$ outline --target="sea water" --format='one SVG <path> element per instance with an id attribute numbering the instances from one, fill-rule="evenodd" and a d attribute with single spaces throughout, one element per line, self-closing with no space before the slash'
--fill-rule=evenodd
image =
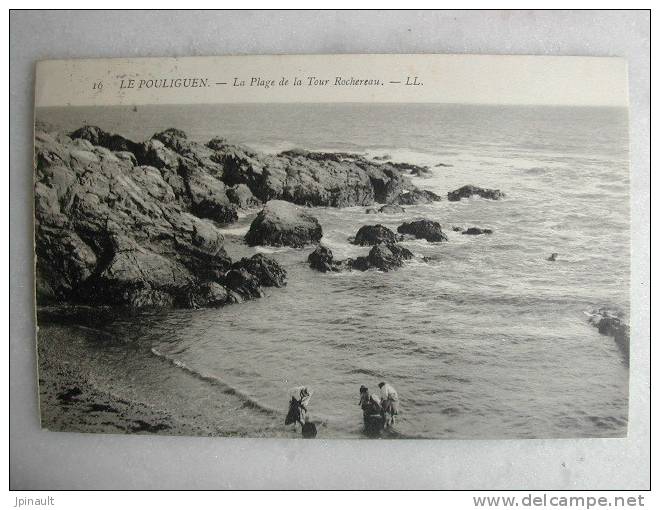
<path id="1" fill-rule="evenodd" d="M 465 184 L 501 189 L 507 196 L 498 202 L 478 198 L 405 207 L 406 213 L 367 215 L 364 207 L 313 209 L 323 228 L 323 241 L 339 259 L 367 254 L 368 249 L 351 245 L 348 240 L 362 225 L 381 223 L 394 230 L 403 222 L 422 217 L 440 222 L 450 240 L 435 244 L 420 240 L 402 242 L 418 257 L 397 271 L 324 274 L 311 270 L 305 260 L 313 248 L 249 248 L 241 242 L 255 214 L 247 214 L 223 231 L 231 258 L 262 252 L 277 259 L 288 271 L 288 285 L 282 289 L 268 289 L 265 298 L 219 309 L 180 310 L 118 320 L 103 326 L 118 342 L 80 340 L 72 330 L 72 338 L 92 354 L 80 362 L 89 363 L 97 383 L 126 398 L 135 398 L 190 418 L 217 424 L 217 433 L 256 435 L 291 435 L 283 426 L 290 386 L 309 385 L 314 391 L 309 416 L 320 423 L 319 437 L 362 437 L 362 418 L 358 390 L 362 383 L 375 392 L 381 379 L 389 382 L 400 392 L 401 412 L 396 428 L 402 437 L 459 438 L 618 436 L 627 434 L 628 368 L 612 338 L 601 335 L 586 319 L 593 308 L 608 307 L 627 314 L 629 303 L 629 190 L 627 110 L 612 108 L 452 105 L 322 104 L 259 105 L 255 104 L 81 108 L 39 109 L 37 118 L 69 131 L 88 123 L 139 141 L 171 126 L 184 130 L 193 141 L 205 142 L 217 135 L 267 153 L 296 148 L 349 152 L 430 166 L 431 178 L 416 178 L 414 184 L 442 195 Z M 471 236 L 452 231 L 452 226 L 491 228 L 493 235 Z M 558 254 L 556 262 L 546 260 L 553 251 Z"/>

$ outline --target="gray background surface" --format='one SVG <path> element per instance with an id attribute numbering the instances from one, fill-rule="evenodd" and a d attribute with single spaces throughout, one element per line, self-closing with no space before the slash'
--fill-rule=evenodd
<path id="1" fill-rule="evenodd" d="M 14 489 L 194 488 L 408 488 L 643 489 L 649 487 L 649 210 L 649 116 L 650 14 L 645 11 L 398 11 L 357 11 L 121 12 L 13 11 L 10 15 L 10 265 L 10 487 Z M 32 213 L 32 141 L 34 64 L 39 59 L 89 57 L 174 56 L 275 53 L 456 53 L 620 56 L 628 58 L 630 83 L 632 234 L 632 328 L 629 438 L 620 439 L 492 441 L 309 441 L 105 435 L 45 432 L 39 429 L 37 402 L 33 296 Z"/>

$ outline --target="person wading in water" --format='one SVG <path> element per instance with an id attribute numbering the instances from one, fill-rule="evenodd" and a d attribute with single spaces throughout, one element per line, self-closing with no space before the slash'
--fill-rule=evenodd
<path id="1" fill-rule="evenodd" d="M 369 416 L 377 415 L 381 414 L 382 410 L 379 397 L 375 395 L 371 394 L 366 386 L 362 385 L 360 388 L 360 399 L 359 404 L 363 412 L 364 419 L 366 423 Z"/>
<path id="2" fill-rule="evenodd" d="M 307 407 L 311 399 L 312 392 L 305 386 L 292 388 L 291 394 L 291 398 L 289 402 L 289 409 L 285 421 L 285 425 L 294 424 L 294 429 L 296 428 L 296 424 L 300 423 L 301 427 L 305 426 L 307 415 Z"/>
<path id="3" fill-rule="evenodd" d="M 378 385 L 380 389 L 381 404 L 382 410 L 382 415 L 385 422 L 385 427 L 390 426 L 395 424 L 395 415 L 397 415 L 399 411 L 399 403 L 398 394 L 394 387 L 389 384 L 381 381 Z M 389 414 L 389 419 L 387 418 L 387 414 Z"/>

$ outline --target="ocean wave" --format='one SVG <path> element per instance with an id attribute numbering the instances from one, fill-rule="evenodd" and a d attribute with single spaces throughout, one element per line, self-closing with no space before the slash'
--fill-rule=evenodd
<path id="1" fill-rule="evenodd" d="M 248 231 L 251 225 L 245 225 L 243 226 L 229 227 L 221 228 L 219 229 L 221 233 L 225 235 L 244 236 Z"/>

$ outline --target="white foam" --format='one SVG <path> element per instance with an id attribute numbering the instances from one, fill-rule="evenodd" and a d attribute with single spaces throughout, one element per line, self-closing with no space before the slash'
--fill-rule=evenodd
<path id="1" fill-rule="evenodd" d="M 225 228 L 221 228 L 219 229 L 222 234 L 226 235 L 230 235 L 243 236 L 247 233 L 249 229 L 249 225 L 244 225 L 246 226 L 229 227 Z"/>

